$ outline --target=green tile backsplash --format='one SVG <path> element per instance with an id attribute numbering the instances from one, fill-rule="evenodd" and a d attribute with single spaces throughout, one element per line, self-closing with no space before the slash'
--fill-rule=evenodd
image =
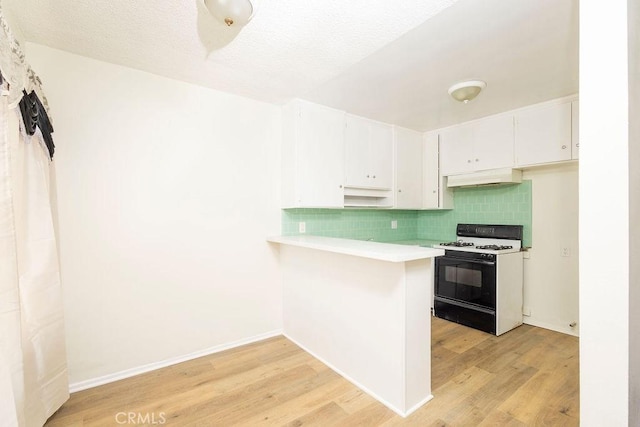
<path id="1" fill-rule="evenodd" d="M 455 239 L 456 224 L 463 223 L 523 225 L 523 246 L 532 246 L 532 181 L 524 180 L 521 184 L 484 187 L 457 188 L 454 193 L 454 209 L 449 211 L 417 211 L 418 232 L 417 237 L 435 240 L 450 241 Z"/>
<path id="2" fill-rule="evenodd" d="M 524 224 L 524 246 L 532 246 L 532 182 L 525 180 L 521 184 L 485 187 L 458 188 L 454 190 L 454 210 L 420 211 L 326 209 L 288 209 L 282 211 L 282 235 L 298 235 L 298 222 L 306 222 L 306 234 L 357 239 L 372 239 L 376 241 L 410 240 L 415 238 L 448 241 L 455 240 L 456 223 L 503 224 Z M 391 220 L 397 221 L 397 229 L 391 229 Z"/>
<path id="3" fill-rule="evenodd" d="M 283 210 L 282 219 L 282 235 L 298 235 L 298 222 L 306 222 L 306 234 L 357 239 L 371 239 L 378 241 L 406 240 L 415 238 L 418 234 L 417 227 L 417 218 L 416 211 L 365 210 L 355 209 L 289 209 Z M 397 229 L 391 229 L 391 220 L 397 220 Z"/>

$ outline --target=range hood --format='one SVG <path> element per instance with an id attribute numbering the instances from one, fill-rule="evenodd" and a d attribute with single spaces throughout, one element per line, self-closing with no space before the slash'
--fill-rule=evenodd
<path id="1" fill-rule="evenodd" d="M 462 187 L 488 185 L 509 184 L 522 183 L 522 173 L 520 170 L 508 168 L 503 169 L 499 169 L 489 170 L 459 175 L 452 175 L 447 177 L 447 187 Z"/>

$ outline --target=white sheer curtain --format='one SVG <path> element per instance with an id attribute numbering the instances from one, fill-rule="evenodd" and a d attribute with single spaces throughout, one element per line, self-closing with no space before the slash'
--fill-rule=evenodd
<path id="1" fill-rule="evenodd" d="M 17 104 L 16 84 L 23 82 L 17 89 L 35 90 L 32 84 L 40 83 L 24 62 L 24 56 L 12 36 L 0 11 L 0 27 L 5 34 L 0 34 L 0 65 L 3 77 L 11 83 L 11 89 L 5 81 L 0 99 L 0 426 L 41 426 L 69 397 L 62 304 L 55 217 L 54 167 L 39 129 L 30 137 L 25 131 Z"/>

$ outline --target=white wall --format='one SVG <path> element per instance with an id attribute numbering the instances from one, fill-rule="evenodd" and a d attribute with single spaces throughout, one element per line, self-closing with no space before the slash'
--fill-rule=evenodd
<path id="1" fill-rule="evenodd" d="M 580 206 L 580 318 L 581 327 L 580 350 L 580 419 L 583 426 L 615 426 L 636 425 L 629 416 L 629 408 L 639 404 L 629 400 L 629 373 L 638 371 L 639 357 L 630 358 L 629 337 L 630 307 L 637 310 L 638 301 L 629 301 L 630 289 L 629 264 L 639 262 L 629 258 L 629 239 L 631 231 L 629 225 L 629 141 L 627 21 L 627 0 L 612 0 L 605 2 L 580 2 L 580 182 L 579 186 Z M 637 169 L 637 163 L 633 157 L 632 164 Z"/>
<path id="2" fill-rule="evenodd" d="M 640 216 L 640 163 L 640 110 L 640 5 L 638 1 L 628 0 L 629 36 L 629 116 L 630 120 L 629 137 L 629 196 L 630 208 L 629 217 L 635 222 Z M 630 348 L 629 357 L 630 363 L 629 370 L 629 425 L 640 425 L 640 264 L 637 260 L 640 260 L 640 228 L 632 225 L 629 230 L 630 244 L 630 250 L 629 257 L 630 261 L 629 302 L 629 344 Z"/>
<path id="3" fill-rule="evenodd" d="M 11 8 L 3 8 L 1 11 L 5 18 L 5 20 L 9 26 L 14 37 L 19 43 L 24 50 L 25 44 L 25 39 L 24 35 L 21 30 L 21 28 L 17 25 L 17 21 L 11 11 Z"/>
<path id="4" fill-rule="evenodd" d="M 281 123 L 280 108 L 36 45 L 27 45 L 29 60 L 42 78 L 54 118 L 58 187 L 61 258 L 71 385 L 156 362 L 276 333 L 282 329 L 282 301 L 280 277 L 275 250 L 264 241 L 266 236 L 280 233 L 279 187 Z"/>
<path id="5" fill-rule="evenodd" d="M 524 300 L 525 310 L 529 309 L 532 315 L 524 317 L 525 323 L 575 335 L 579 334 L 579 323 L 572 329 L 569 324 L 578 321 L 579 294 L 578 261 L 579 248 L 578 229 L 578 163 L 567 163 L 526 170 L 522 178 L 532 180 L 532 247 L 529 252 L 530 259 L 525 259 Z M 569 248 L 569 257 L 562 256 L 562 248 Z"/>

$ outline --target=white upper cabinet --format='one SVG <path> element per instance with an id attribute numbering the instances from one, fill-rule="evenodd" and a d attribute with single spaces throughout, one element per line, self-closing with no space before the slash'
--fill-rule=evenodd
<path id="1" fill-rule="evenodd" d="M 395 200 L 394 207 L 398 209 L 422 209 L 423 185 L 423 133 L 399 127 L 394 127 L 395 169 Z"/>
<path id="2" fill-rule="evenodd" d="M 572 119 L 571 117 L 572 129 L 571 133 L 572 135 L 572 159 L 579 159 L 579 101 L 576 100 L 571 103 L 571 109 Z"/>
<path id="3" fill-rule="evenodd" d="M 473 158 L 473 162 L 475 165 L 475 170 L 485 170 L 512 167 L 514 166 L 514 124 L 512 115 L 504 116 L 490 117 L 475 122 L 473 128 L 474 135 Z"/>
<path id="4" fill-rule="evenodd" d="M 283 175 L 282 190 L 283 207 L 323 207 L 332 208 L 343 207 L 344 199 L 343 183 L 344 179 L 344 137 L 345 113 L 334 109 L 300 100 L 295 100 L 283 107 Z"/>
<path id="5" fill-rule="evenodd" d="M 369 132 L 369 123 L 363 120 L 357 120 L 351 116 L 347 116 L 345 126 L 345 150 L 346 168 L 344 173 L 346 186 L 361 187 L 369 187 L 371 175 L 369 161 Z"/>
<path id="6" fill-rule="evenodd" d="M 473 165 L 472 161 L 473 155 L 473 131 L 470 124 L 463 124 L 443 130 L 440 134 L 440 167 L 443 175 L 448 175 L 466 173 L 473 171 Z"/>
<path id="7" fill-rule="evenodd" d="M 360 117 L 347 115 L 345 133 L 345 169 L 344 174 L 346 187 L 368 189 L 391 190 L 393 183 L 393 126 Z"/>
<path id="8" fill-rule="evenodd" d="M 572 160 L 572 110 L 571 101 L 558 104 L 551 104 L 529 109 L 516 113 L 516 162 L 518 166 L 527 166 L 568 160 Z"/>
<path id="9" fill-rule="evenodd" d="M 423 138 L 423 195 L 422 200 L 423 202 L 422 209 L 449 209 L 453 208 L 453 190 L 446 188 L 445 184 L 446 178 L 440 175 L 439 166 L 439 136 L 437 131 L 424 133 Z"/>
<path id="10" fill-rule="evenodd" d="M 514 142 L 513 117 L 509 115 L 503 115 L 483 119 L 445 129 L 440 134 L 440 164 L 442 175 L 453 175 L 498 168 L 513 167 L 514 163 Z"/>

